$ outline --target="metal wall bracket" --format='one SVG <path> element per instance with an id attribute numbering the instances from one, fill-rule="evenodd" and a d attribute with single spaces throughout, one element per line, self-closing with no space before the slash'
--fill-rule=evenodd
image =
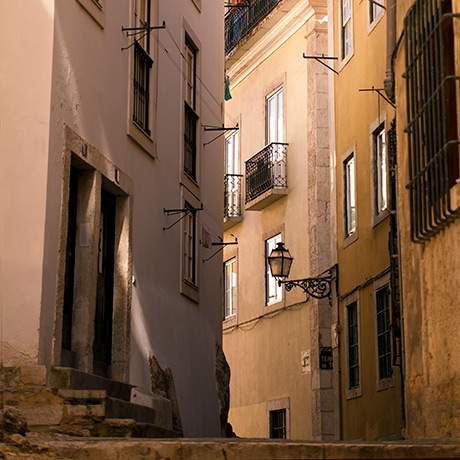
<path id="1" fill-rule="evenodd" d="M 238 245 L 238 240 L 235 236 L 235 240 L 232 242 L 223 242 L 225 241 L 215 242 L 211 243 L 211 246 L 220 246 L 219 249 L 212 254 L 207 258 L 203 259 L 202 262 L 205 263 L 212 259 L 213 258 L 218 254 L 223 251 L 224 248 L 230 245 Z"/>
<path id="2" fill-rule="evenodd" d="M 163 25 L 153 26 L 146 25 L 142 27 L 126 27 L 122 26 L 122 32 L 126 33 L 126 37 L 136 37 L 142 35 L 140 38 L 141 39 L 154 30 L 159 30 L 166 29 L 166 24 L 164 20 L 162 24 Z M 121 50 L 126 50 L 134 46 L 136 40 L 126 47 L 122 47 Z"/>
<path id="3" fill-rule="evenodd" d="M 336 57 L 330 56 L 326 56 L 323 54 L 319 56 L 307 55 L 303 52 L 303 58 L 306 59 L 311 59 L 315 60 L 327 68 L 332 71 L 337 75 L 339 75 L 339 72 L 325 62 L 323 61 L 328 60 L 338 60 L 338 58 Z"/>
<path id="4" fill-rule="evenodd" d="M 170 225 L 166 227 L 163 227 L 163 231 L 166 231 L 172 228 L 178 223 L 182 220 L 188 215 L 192 213 L 195 213 L 204 209 L 203 205 L 202 204 L 200 208 L 192 208 L 168 209 L 164 208 L 163 211 L 166 217 L 167 216 L 171 216 L 180 214 L 181 216 L 175 221 Z"/>
<path id="5" fill-rule="evenodd" d="M 369 88 L 359 89 L 359 92 L 375 92 L 381 97 L 389 104 L 395 109 L 396 109 L 396 105 L 383 93 L 385 90 L 384 88 L 376 88 L 372 86 L 373 87 Z"/>

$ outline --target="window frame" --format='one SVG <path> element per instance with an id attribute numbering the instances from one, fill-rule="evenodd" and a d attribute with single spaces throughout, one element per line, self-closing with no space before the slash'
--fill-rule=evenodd
<path id="1" fill-rule="evenodd" d="M 372 212 L 373 226 L 377 225 L 389 215 L 390 205 L 390 181 L 389 160 L 387 130 L 385 117 L 381 117 L 380 120 L 376 120 L 370 127 L 370 142 L 372 171 L 371 178 L 371 188 L 372 192 L 371 196 L 372 200 L 371 206 Z M 384 137 L 384 166 L 385 172 L 383 175 L 380 161 L 379 139 L 382 132 Z M 386 201 L 385 207 L 381 206 L 382 201 Z"/>
<path id="2" fill-rule="evenodd" d="M 101 29 L 105 29 L 105 0 L 76 0 L 80 5 L 96 23 Z"/>
<path id="3" fill-rule="evenodd" d="M 156 97 L 157 82 L 156 59 L 157 47 L 154 46 L 150 47 L 150 38 L 144 42 L 139 41 L 127 51 L 129 54 L 129 73 L 128 96 L 127 125 L 127 136 L 155 160 L 157 154 L 155 137 L 156 131 L 156 112 L 155 107 L 157 102 Z M 135 106 L 136 102 L 135 93 L 136 83 L 135 85 L 136 72 L 135 68 L 136 64 L 136 52 L 140 57 L 141 53 L 146 62 L 150 61 L 148 68 L 148 106 L 144 114 L 148 124 L 145 126 L 137 122 Z M 139 27 L 142 25 L 139 18 L 138 8 L 139 0 L 130 0 L 130 27 Z M 152 0 L 145 0 L 146 10 L 150 13 L 149 22 L 154 23 L 158 15 L 158 7 L 153 7 Z"/>
<path id="4" fill-rule="evenodd" d="M 287 439 L 287 412 L 286 408 L 281 408 L 279 409 L 274 409 L 269 411 L 269 439 Z M 282 425 L 279 427 L 273 428 L 273 415 L 282 415 Z M 282 436 L 273 436 L 274 429 L 278 430 L 282 430 Z"/>
<path id="5" fill-rule="evenodd" d="M 184 76 L 184 120 L 183 165 L 183 172 L 194 184 L 198 184 L 198 164 L 199 160 L 198 145 L 198 135 L 199 115 L 197 109 L 197 98 L 198 94 L 197 89 L 198 56 L 199 48 L 191 37 L 189 33 L 184 31 Z M 191 130 L 186 129 L 190 125 L 194 125 Z M 190 62 L 190 66 L 191 75 L 188 71 Z M 191 62 L 187 60 L 191 56 Z"/>
<path id="6" fill-rule="evenodd" d="M 266 406 L 266 418 L 267 422 L 266 427 L 266 437 L 269 439 L 284 439 L 282 438 L 271 438 L 271 413 L 277 411 L 284 411 L 285 415 L 285 439 L 290 439 L 291 435 L 290 405 L 290 398 L 288 397 L 279 399 L 267 401 Z"/>
<path id="7" fill-rule="evenodd" d="M 277 232 L 271 236 L 264 239 L 264 248 L 265 270 L 265 300 L 264 298 L 265 307 L 272 307 L 279 304 L 283 301 L 284 297 L 284 292 L 283 285 L 279 286 L 278 281 L 272 276 L 268 262 L 268 257 L 272 249 L 275 248 L 278 241 L 275 241 L 274 245 L 270 250 L 270 240 L 274 240 L 279 239 L 279 242 L 283 241 L 283 232 Z M 273 301 L 270 300 L 270 280 L 273 280 L 275 288 L 276 294 Z"/>
<path id="8" fill-rule="evenodd" d="M 342 188 L 343 198 L 343 228 L 345 245 L 348 245 L 357 239 L 358 229 L 358 206 L 357 200 L 358 196 L 357 191 L 357 184 L 356 149 L 354 148 L 346 152 L 342 164 L 342 180 L 343 184 Z M 353 195 L 355 204 L 354 211 L 354 226 L 352 230 L 349 226 L 349 218 L 352 214 L 352 207 L 349 205 L 351 196 L 348 192 L 349 188 L 349 180 L 347 174 L 347 164 L 353 159 L 354 181 L 354 186 L 352 190 L 350 186 L 350 192 L 353 191 Z"/>
<path id="9" fill-rule="evenodd" d="M 225 321 L 233 318 L 236 316 L 238 309 L 238 268 L 237 257 L 235 256 L 223 262 L 224 264 L 224 311 L 223 320 Z M 234 272 L 232 267 L 229 273 L 235 277 L 235 281 L 234 286 L 231 279 L 229 290 L 230 292 L 231 305 L 230 308 L 230 313 L 227 314 L 227 285 L 228 287 L 227 268 L 230 266 L 234 266 Z M 236 297 L 236 299 L 233 298 Z"/>
<path id="10" fill-rule="evenodd" d="M 392 308 L 391 291 L 390 276 L 389 274 L 374 282 L 373 289 L 374 320 L 375 326 L 375 352 L 376 374 L 376 383 L 377 391 L 382 391 L 394 386 L 393 355 L 393 345 L 392 316 Z M 380 357 L 379 342 L 378 307 L 378 293 L 384 290 L 388 290 L 388 309 L 389 323 L 387 332 L 389 335 L 389 345 L 390 365 L 391 375 L 381 377 L 380 372 Z"/>
<path id="11" fill-rule="evenodd" d="M 345 393 L 346 399 L 354 399 L 362 396 L 362 369 L 360 328 L 361 330 L 360 312 L 359 291 L 357 291 L 346 298 L 343 302 L 345 313 L 345 345 L 346 367 L 346 380 Z M 355 387 L 350 387 L 350 368 L 349 345 L 349 306 L 355 304 L 356 306 L 357 332 L 357 351 L 358 383 Z"/>
<path id="12" fill-rule="evenodd" d="M 353 43 L 354 36 L 353 31 L 353 0 L 340 0 L 339 5 L 339 50 L 340 62 L 344 64 L 353 56 L 353 52 L 354 48 Z M 345 36 L 346 30 L 349 25 L 350 31 L 350 47 L 347 53 L 345 53 Z M 349 6 L 350 10 L 349 17 L 344 20 L 344 2 L 349 2 Z"/>
<path id="13" fill-rule="evenodd" d="M 376 5 L 376 4 L 369 0 L 368 0 L 369 4 L 368 15 L 369 20 L 368 23 L 371 30 L 373 29 L 373 28 L 380 20 L 384 15 L 385 9 L 380 6 Z M 386 7 L 385 2 L 385 0 L 377 0 L 380 4 Z"/>
<path id="14" fill-rule="evenodd" d="M 265 137 L 266 145 L 273 143 L 284 143 L 286 140 L 285 115 L 285 92 L 284 85 L 280 85 L 265 97 Z M 270 106 L 270 101 L 275 100 L 276 114 L 275 118 L 276 134 L 274 137 L 277 140 L 271 140 Z M 282 130 L 282 135 L 280 140 L 280 126 Z M 280 94 L 281 96 L 281 106 L 279 99 Z"/>

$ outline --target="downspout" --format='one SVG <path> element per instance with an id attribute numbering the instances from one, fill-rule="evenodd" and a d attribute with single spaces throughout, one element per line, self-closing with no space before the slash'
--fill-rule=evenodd
<path id="1" fill-rule="evenodd" d="M 387 25 L 387 41 L 386 74 L 384 85 L 385 91 L 390 100 L 395 101 L 395 81 L 393 63 L 393 56 L 396 45 L 396 8 L 397 0 L 387 0 L 387 6 L 386 10 L 387 18 L 386 17 Z"/>

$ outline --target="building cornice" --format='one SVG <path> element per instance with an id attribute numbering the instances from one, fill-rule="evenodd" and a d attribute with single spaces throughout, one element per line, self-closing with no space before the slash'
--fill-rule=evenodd
<path id="1" fill-rule="evenodd" d="M 238 85 L 251 73 L 292 36 L 313 17 L 317 14 L 309 1 L 301 1 L 293 7 L 266 33 L 256 42 L 232 65 L 227 70 L 227 74 L 230 78 L 232 89 Z"/>

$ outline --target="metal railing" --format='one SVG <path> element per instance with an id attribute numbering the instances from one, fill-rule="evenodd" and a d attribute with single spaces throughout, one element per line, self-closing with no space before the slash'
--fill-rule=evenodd
<path id="1" fill-rule="evenodd" d="M 242 216 L 242 206 L 241 202 L 242 192 L 242 181 L 243 175 L 237 174 L 226 174 L 224 180 L 225 189 L 224 204 L 224 216 L 227 218 L 234 218 Z"/>
<path id="2" fill-rule="evenodd" d="M 225 16 L 225 51 L 227 55 L 260 21 L 266 17 L 281 0 L 250 0 L 248 8 L 235 8 Z"/>
<path id="3" fill-rule="evenodd" d="M 246 161 L 246 203 L 250 202 L 268 190 L 276 188 L 287 188 L 287 150 L 288 144 L 284 143 L 271 143 L 250 159 Z"/>
<path id="4" fill-rule="evenodd" d="M 134 65 L 133 88 L 133 121 L 144 131 L 150 135 L 149 120 L 150 88 L 150 70 L 152 66 L 152 59 L 136 39 L 134 46 Z"/>

